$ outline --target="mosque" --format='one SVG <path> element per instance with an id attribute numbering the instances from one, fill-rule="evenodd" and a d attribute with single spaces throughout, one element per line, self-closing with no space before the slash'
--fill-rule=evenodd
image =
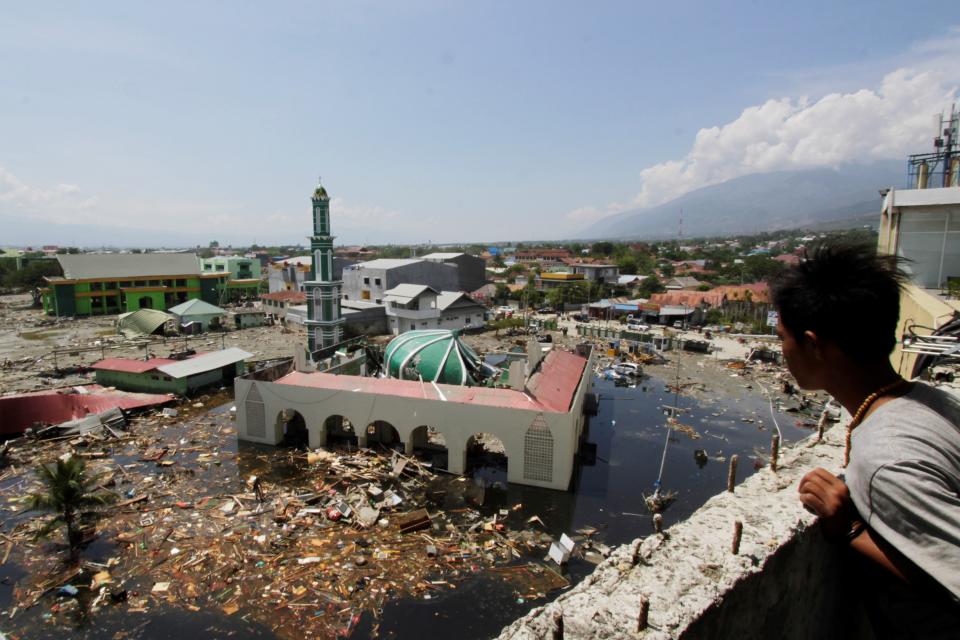
<path id="1" fill-rule="evenodd" d="M 323 447 L 335 440 L 348 438 L 362 448 L 377 443 L 401 447 L 409 455 L 424 449 L 446 448 L 447 471 L 465 473 L 468 451 L 481 433 L 499 440 L 507 454 L 507 482 L 564 490 L 569 488 L 585 423 L 585 397 L 591 391 L 593 346 L 581 344 L 576 353 L 559 349 L 544 350 L 532 339 L 525 354 L 519 354 L 503 370 L 485 363 L 454 331 L 438 329 L 402 333 L 388 344 L 376 376 L 339 374 L 331 367 L 324 372 L 292 370 L 268 377 L 254 372 L 235 379 L 238 438 L 247 441 L 277 446 L 292 429 L 304 430 L 310 448 Z M 330 234 L 329 195 L 320 184 L 312 194 L 314 232 L 310 239 L 315 271 L 305 285 L 308 307 L 308 347 L 311 354 L 330 353 L 342 343 L 342 323 L 339 298 L 341 283 L 332 279 L 333 238 Z M 362 374 L 372 367 L 364 362 L 358 369 Z"/>

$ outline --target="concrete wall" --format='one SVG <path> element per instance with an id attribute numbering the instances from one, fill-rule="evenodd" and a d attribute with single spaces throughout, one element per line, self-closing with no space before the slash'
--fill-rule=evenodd
<path id="1" fill-rule="evenodd" d="M 834 427 L 820 445 L 812 442 L 815 436 L 783 451 L 778 474 L 765 468 L 735 488 L 735 493 L 719 493 L 686 520 L 664 531 L 617 548 L 588 578 L 550 604 L 535 609 L 500 632 L 501 640 L 531 640 L 552 636 L 555 614 L 563 615 L 564 638 L 665 638 L 811 639 L 872 638 L 869 627 L 854 596 L 857 587 L 842 578 L 846 560 L 843 547 L 825 541 L 812 515 L 803 509 L 797 498 L 797 483 L 806 472 L 820 465 L 835 473 L 841 471 L 843 427 Z M 649 599 L 649 627 L 638 634 L 638 614 L 641 595 Z M 744 523 L 739 555 L 733 555 L 730 548 L 735 519 Z M 740 460 L 741 470 L 750 460 Z"/>
<path id="2" fill-rule="evenodd" d="M 372 302 L 383 299 L 386 291 L 400 284 L 411 284 L 426 285 L 438 290 L 459 290 L 457 276 L 457 267 L 454 265 L 421 260 L 410 264 L 387 269 L 377 269 L 366 267 L 361 263 L 343 271 L 343 294 L 350 300 L 364 300 Z M 364 283 L 364 278 L 369 279 L 368 283 Z M 378 278 L 381 284 L 375 284 Z"/>

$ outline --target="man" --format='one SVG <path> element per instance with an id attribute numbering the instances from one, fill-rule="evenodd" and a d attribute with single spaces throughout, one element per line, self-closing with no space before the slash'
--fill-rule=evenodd
<path id="1" fill-rule="evenodd" d="M 888 358 L 896 342 L 900 285 L 905 279 L 894 258 L 877 256 L 871 247 L 820 247 L 799 264 L 785 272 L 773 285 L 773 299 L 780 316 L 778 330 L 787 366 L 801 388 L 827 391 L 854 416 L 847 441 L 848 464 L 844 480 L 819 467 L 805 475 L 799 484 L 800 501 L 819 516 L 823 532 L 830 539 L 850 546 L 864 575 L 860 585 L 876 637 L 960 638 L 960 402 L 956 397 L 922 383 L 906 382 L 892 367 Z"/>

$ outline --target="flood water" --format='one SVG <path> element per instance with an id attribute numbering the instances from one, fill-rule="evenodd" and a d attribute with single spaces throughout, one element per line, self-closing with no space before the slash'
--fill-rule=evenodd
<path id="1" fill-rule="evenodd" d="M 555 538 L 588 526 L 600 529 L 592 538 L 613 547 L 653 533 L 652 517 L 647 511 L 641 493 L 653 493 L 666 438 L 663 406 L 674 406 L 674 394 L 666 389 L 665 379 L 646 375 L 634 388 L 617 386 L 612 382 L 596 378 L 593 391 L 599 395 L 598 414 L 590 420 L 588 442 L 596 445 L 596 462 L 590 466 L 580 464 L 572 491 L 560 492 L 510 484 L 505 492 L 487 492 L 489 510 L 523 504 L 513 518 L 521 522 L 536 514 Z M 700 440 L 674 431 L 668 445 L 662 488 L 678 492 L 676 501 L 663 513 L 665 527 L 686 518 L 712 496 L 726 488 L 728 456 L 739 453 L 738 483 L 755 472 L 752 457 L 757 446 L 768 452 L 773 428 L 768 399 L 759 390 L 743 388 L 741 393 L 697 402 L 681 395 L 679 405 L 686 410 L 679 421 L 700 433 Z M 563 594 L 561 589 L 533 601 L 521 597 L 522 584 L 512 585 L 488 573 L 428 600 L 397 600 L 385 606 L 380 621 L 365 615 L 355 632 L 355 637 L 368 637 L 372 632 L 382 637 L 410 638 L 423 637 L 489 638 L 526 612 Z M 777 412 L 776 417 L 785 443 L 808 437 L 811 431 L 795 426 L 796 418 Z M 575 556 L 562 572 L 574 585 L 592 572 L 594 565 Z M 704 448 L 709 458 L 701 467 L 693 453 Z"/>
<path id="2" fill-rule="evenodd" d="M 623 387 L 602 379 L 595 380 L 594 391 L 599 396 L 598 414 L 590 419 L 586 440 L 596 447 L 596 455 L 578 465 L 572 491 L 562 492 L 515 485 L 487 491 L 482 513 L 489 516 L 504 508 L 512 510 L 505 522 L 510 529 L 541 528 L 526 522 L 535 515 L 543 522 L 543 530 L 555 538 L 585 528 L 596 528 L 593 540 L 612 547 L 652 533 L 652 519 L 644 504 L 642 493 L 653 493 L 667 434 L 663 409 L 676 401 L 665 380 L 655 375 L 642 378 L 634 387 Z M 686 410 L 678 421 L 698 432 L 698 440 L 680 432 L 670 431 L 662 488 L 678 493 L 676 501 L 663 513 L 665 527 L 685 518 L 725 486 L 729 455 L 740 454 L 738 483 L 754 472 L 754 449 L 768 451 L 773 426 L 767 398 L 757 388 L 746 389 L 746 379 L 737 392 L 720 397 L 704 394 L 700 402 L 681 395 L 678 404 Z M 425 637 L 488 638 L 531 609 L 559 596 L 564 589 L 547 590 L 528 581 L 529 573 L 491 570 L 463 576 L 449 588 L 439 589 L 421 597 L 388 600 L 378 617 L 366 611 L 353 629 L 352 637 Z M 164 606 L 139 615 L 125 614 L 121 608 L 108 607 L 72 631 L 45 624 L 42 605 L 18 614 L 37 621 L 29 637 L 74 638 L 124 637 L 129 638 L 219 637 L 244 638 L 272 637 L 270 631 L 256 624 L 214 613 L 192 612 Z M 0 609 L 10 606 L 13 584 L 21 577 L 15 564 L 0 565 Z M 548 563 L 575 585 L 593 570 L 595 565 L 576 556 L 562 570 Z M 795 418 L 785 414 L 776 414 L 785 444 L 810 435 L 808 430 L 795 426 Z M 263 457 L 264 448 L 240 445 L 238 463 L 241 471 Z M 543 556 L 516 558 L 513 565 L 543 564 Z M 9 624 L 0 618 L 0 631 L 9 631 Z M 695 450 L 704 450 L 706 457 L 694 455 Z M 279 465 L 274 471 L 287 475 Z"/>

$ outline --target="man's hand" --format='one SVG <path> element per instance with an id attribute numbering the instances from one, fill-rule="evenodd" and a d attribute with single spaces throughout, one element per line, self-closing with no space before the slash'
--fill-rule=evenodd
<path id="1" fill-rule="evenodd" d="M 799 484 L 800 500 L 808 509 L 817 514 L 820 518 L 824 533 L 829 540 L 840 540 L 849 531 L 856 512 L 852 504 L 846 484 L 834 475 L 822 468 L 818 468 L 804 475 Z"/>

